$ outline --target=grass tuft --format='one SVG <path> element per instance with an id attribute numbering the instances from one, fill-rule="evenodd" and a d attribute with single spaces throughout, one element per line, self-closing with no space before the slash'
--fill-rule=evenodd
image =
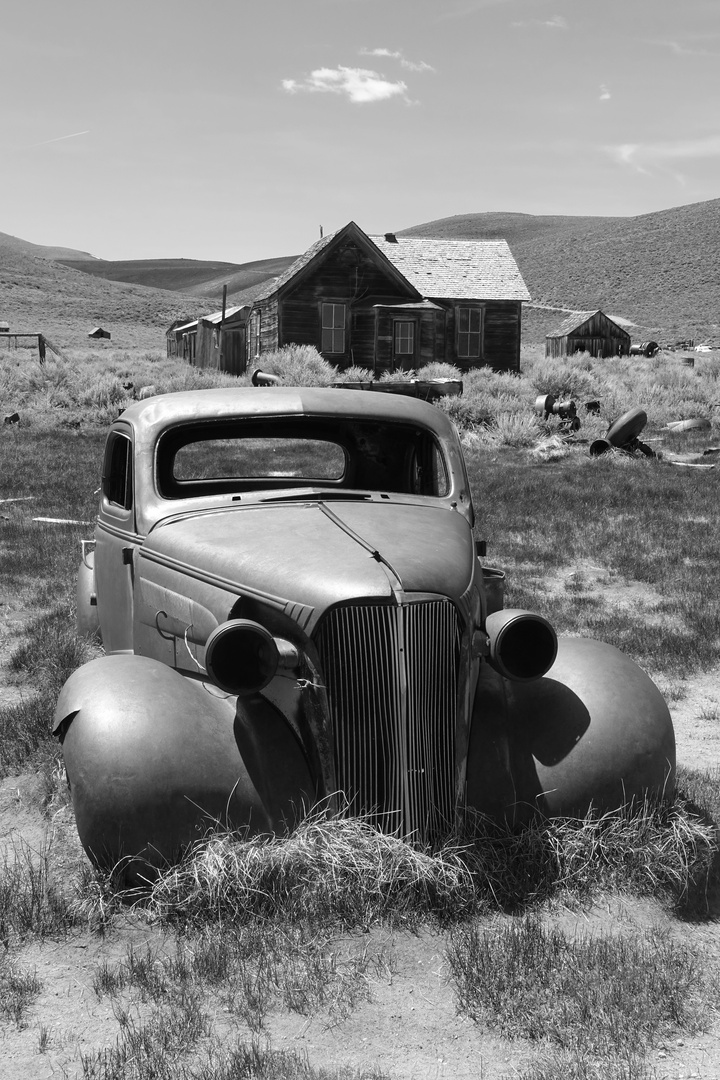
<path id="1" fill-rule="evenodd" d="M 695 1033 L 707 1027 L 711 1014 L 709 1003 L 717 993 L 717 976 L 707 970 L 686 943 L 680 945 L 655 930 L 640 938 L 617 933 L 599 938 L 588 937 L 570 938 L 557 928 L 544 926 L 536 917 L 526 917 L 518 921 L 487 927 L 466 925 L 453 930 L 447 951 L 459 1011 L 481 1024 L 498 1030 L 502 1037 L 554 1044 L 564 1050 L 579 1050 L 595 1057 L 615 1057 L 650 1045 L 657 1036 L 681 1031 Z"/>

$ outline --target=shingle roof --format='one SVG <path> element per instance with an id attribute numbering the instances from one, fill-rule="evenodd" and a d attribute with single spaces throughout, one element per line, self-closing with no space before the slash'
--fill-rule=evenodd
<path id="1" fill-rule="evenodd" d="M 527 301 L 531 298 L 506 241 L 455 240 L 399 237 L 394 243 L 380 236 L 367 237 L 420 295 L 437 299 L 520 300 Z M 255 301 L 263 300 L 279 290 L 323 251 L 344 228 L 340 229 L 316 241 L 277 278 L 270 282 L 254 297 Z"/>
<path id="2" fill-rule="evenodd" d="M 423 296 L 439 299 L 516 300 L 527 301 L 531 298 L 506 241 L 502 240 L 490 241 L 461 240 L 397 237 L 395 242 L 380 236 L 370 236 L 372 241 L 403 275 Z"/>
<path id="3" fill-rule="evenodd" d="M 253 297 L 253 301 L 260 301 L 275 293 L 301 270 L 322 250 L 332 241 L 337 233 L 333 232 L 316 241 L 288 267 L 280 275 L 269 282 Z"/>

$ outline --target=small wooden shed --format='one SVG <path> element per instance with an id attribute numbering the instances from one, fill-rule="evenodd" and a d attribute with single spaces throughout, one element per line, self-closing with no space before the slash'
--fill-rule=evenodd
<path id="1" fill-rule="evenodd" d="M 109 340 L 111 337 L 111 333 L 103 328 L 99 326 L 89 332 L 88 337 L 97 340 L 101 339 L 105 339 Z"/>
<path id="2" fill-rule="evenodd" d="M 555 358 L 569 356 L 579 352 L 586 352 L 596 357 L 604 357 L 629 355 L 632 338 L 628 332 L 598 309 L 594 311 L 575 312 L 564 321 L 555 333 L 546 336 L 546 356 Z"/>
<path id="3" fill-rule="evenodd" d="M 195 356 L 192 361 L 195 366 L 213 368 L 237 375 L 242 374 L 246 368 L 246 327 L 250 306 L 238 306 L 229 308 L 224 313 L 220 312 L 200 318 L 197 323 L 197 339 Z"/>

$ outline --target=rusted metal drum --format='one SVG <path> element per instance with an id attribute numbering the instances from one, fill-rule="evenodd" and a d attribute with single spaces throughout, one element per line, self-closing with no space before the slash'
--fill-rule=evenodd
<path id="1" fill-rule="evenodd" d="M 486 615 L 492 614 L 503 609 L 506 586 L 506 573 L 500 569 L 482 566 L 483 585 L 486 601 Z"/>
<path id="2" fill-rule="evenodd" d="M 639 436 L 647 423 L 647 414 L 642 408 L 636 407 L 627 411 L 610 426 L 606 434 L 606 439 L 612 446 L 621 448 L 626 446 Z"/>
<path id="3" fill-rule="evenodd" d="M 535 401 L 535 411 L 545 419 L 552 413 L 555 402 L 555 398 L 551 395 L 539 395 Z"/>

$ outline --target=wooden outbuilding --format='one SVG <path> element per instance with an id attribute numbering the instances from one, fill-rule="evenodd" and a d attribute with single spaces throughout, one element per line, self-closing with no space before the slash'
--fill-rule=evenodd
<path id="1" fill-rule="evenodd" d="M 221 312 L 202 317 L 197 321 L 197 338 L 195 355 L 192 361 L 196 367 L 213 368 L 237 375 L 242 374 L 246 368 L 246 325 L 250 308 L 246 305 L 228 308 L 224 314 Z"/>
<path id="2" fill-rule="evenodd" d="M 218 312 L 187 322 L 175 321 L 166 332 L 166 349 L 168 357 L 178 357 L 197 367 L 215 369 L 238 375 L 245 371 L 247 362 L 246 325 L 250 308 L 246 305 L 228 308 L 224 313 Z"/>
<path id="3" fill-rule="evenodd" d="M 103 339 L 111 340 L 111 333 L 103 328 L 98 326 L 88 333 L 88 337 L 96 340 Z"/>
<path id="4" fill-rule="evenodd" d="M 579 352 L 586 352 L 595 357 L 625 356 L 629 354 L 631 345 L 631 335 L 599 309 L 594 311 L 577 312 L 565 319 L 556 332 L 546 336 L 546 356 L 556 358 L 573 355 Z"/>
<path id="5" fill-rule="evenodd" d="M 188 327 L 192 326 L 196 331 L 197 325 L 197 320 L 193 320 L 187 315 L 180 318 L 176 319 L 166 331 L 166 352 L 168 357 L 183 357 L 183 333 Z"/>
<path id="6" fill-rule="evenodd" d="M 500 371 L 519 371 L 522 303 L 531 298 L 506 242 L 415 238 L 394 235 L 368 236 L 353 221 L 338 231 L 320 239 L 252 300 L 248 329 L 248 363 L 255 366 L 264 353 L 290 344 L 313 345 L 329 361 L 341 369 L 357 364 L 378 374 L 389 371 L 418 369 L 432 361 L 445 361 L 465 370 L 485 365 Z"/>

